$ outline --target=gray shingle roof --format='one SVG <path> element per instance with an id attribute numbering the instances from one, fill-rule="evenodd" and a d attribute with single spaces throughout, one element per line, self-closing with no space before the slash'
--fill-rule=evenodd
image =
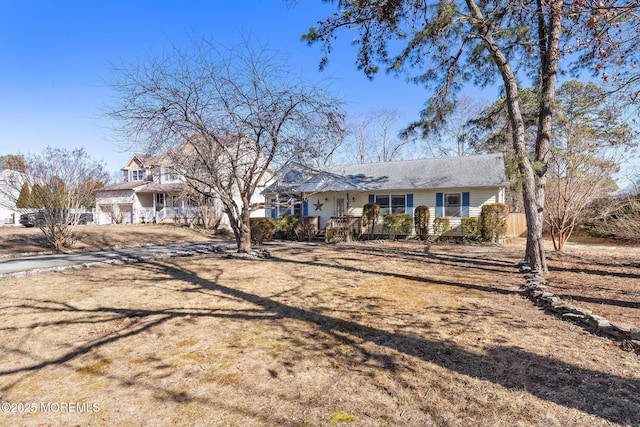
<path id="1" fill-rule="evenodd" d="M 504 169 L 504 163 L 502 154 L 492 154 L 470 156 L 413 160 L 366 164 L 343 165 L 330 168 L 330 172 L 344 177 L 348 182 L 362 189 L 371 191 L 382 190 L 434 189 L 474 187 L 498 187 L 507 185 Z"/>
<path id="2" fill-rule="evenodd" d="M 114 191 L 131 190 L 149 183 L 149 181 L 124 181 L 126 182 L 121 182 L 105 186 L 100 188 L 96 190 L 97 192 L 106 191 Z"/>

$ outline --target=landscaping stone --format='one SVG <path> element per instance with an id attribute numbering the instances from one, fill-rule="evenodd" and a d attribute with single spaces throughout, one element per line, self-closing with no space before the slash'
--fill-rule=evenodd
<path id="1" fill-rule="evenodd" d="M 525 294 L 536 303 L 559 315 L 566 320 L 587 325 L 602 333 L 621 340 L 637 352 L 640 352 L 640 328 L 635 326 L 619 322 L 612 322 L 602 316 L 594 315 L 591 310 L 578 307 L 564 301 L 553 293 L 547 290 L 544 290 L 538 285 L 543 284 L 547 284 L 546 280 L 540 278 L 537 274 L 532 273 L 525 275 L 527 281 L 523 287 L 526 288 Z"/>
<path id="2" fill-rule="evenodd" d="M 585 316 L 580 314 L 572 313 L 565 313 L 563 314 L 562 315 L 563 319 L 565 319 L 575 321 L 577 322 L 582 320 L 585 319 Z"/>

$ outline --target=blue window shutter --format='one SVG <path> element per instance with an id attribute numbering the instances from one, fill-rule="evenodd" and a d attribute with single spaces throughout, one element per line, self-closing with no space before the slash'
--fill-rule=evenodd
<path id="1" fill-rule="evenodd" d="M 276 199 L 271 199 L 271 216 L 272 218 L 276 218 L 277 216 L 277 212 Z"/>
<path id="2" fill-rule="evenodd" d="M 444 206 L 443 193 L 437 191 L 436 196 L 436 207 L 435 211 L 436 217 L 443 217 L 444 215 Z"/>
<path id="3" fill-rule="evenodd" d="M 375 196 L 372 194 L 371 193 L 368 197 L 369 203 L 375 203 Z"/>
<path id="4" fill-rule="evenodd" d="M 308 201 L 304 201 L 303 204 L 302 215 L 306 217 L 307 215 L 308 217 Z"/>
<path id="5" fill-rule="evenodd" d="M 413 216 L 414 212 L 414 195 L 412 194 L 407 194 L 406 197 L 406 213 L 412 216 Z"/>
<path id="6" fill-rule="evenodd" d="M 463 192 L 462 195 L 462 209 L 461 216 L 464 217 L 469 217 L 470 209 L 470 193 L 468 192 Z"/>

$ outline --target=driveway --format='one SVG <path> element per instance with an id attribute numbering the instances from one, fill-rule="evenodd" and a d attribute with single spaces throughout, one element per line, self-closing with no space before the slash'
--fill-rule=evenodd
<path id="1" fill-rule="evenodd" d="M 32 272 L 53 271 L 79 267 L 86 267 L 99 264 L 127 262 L 138 262 L 153 259 L 180 256 L 187 256 L 195 254 L 223 252 L 236 246 L 232 243 L 216 242 L 214 243 L 191 243 L 135 247 L 92 252 L 72 253 L 65 253 L 49 255 L 33 256 L 0 260 L 0 277 L 20 275 Z"/>

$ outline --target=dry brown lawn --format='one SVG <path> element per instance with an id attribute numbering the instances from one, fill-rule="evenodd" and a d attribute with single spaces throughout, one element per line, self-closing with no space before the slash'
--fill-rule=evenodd
<path id="1" fill-rule="evenodd" d="M 126 245 L 162 244 L 206 241 L 212 239 L 207 231 L 193 230 L 184 226 L 144 224 L 146 225 L 85 225 L 76 227 L 77 241 L 67 251 L 78 251 Z M 2 226 L 0 230 L 0 258 L 21 255 L 28 253 L 39 253 L 52 251 L 48 247 L 42 232 L 38 227 L 29 228 Z"/>
<path id="2" fill-rule="evenodd" d="M 427 255 L 421 244 L 373 242 L 324 246 L 296 244 L 269 244 L 271 259 L 240 259 L 211 255 L 43 274 L 0 280 L 0 402 L 37 403 L 32 413 L 0 413 L 1 425 L 226 425 L 323 426 L 330 425 L 447 426 L 494 425 L 517 426 L 638 426 L 640 422 L 640 358 L 617 343 L 547 314 L 519 295 L 522 278 L 515 268 L 523 247 L 435 245 Z M 582 286 L 606 283 L 605 265 L 583 273 Z M 86 404 L 80 413 L 69 413 L 59 402 Z M 639 279 L 637 265 L 625 280 L 637 288 Z M 621 296 L 597 302 L 616 306 Z M 44 412 L 40 403 L 53 405 L 57 412 Z M 568 256 L 562 262 L 582 259 Z"/>

